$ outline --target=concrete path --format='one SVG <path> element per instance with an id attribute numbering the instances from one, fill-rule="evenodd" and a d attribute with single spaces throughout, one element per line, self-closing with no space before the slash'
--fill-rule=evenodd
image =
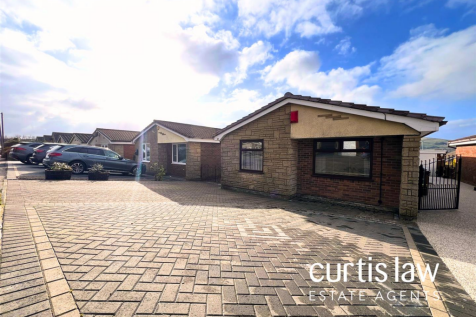
<path id="1" fill-rule="evenodd" d="M 461 183 L 460 205 L 458 210 L 421 211 L 419 214 L 418 224 L 424 234 L 446 264 L 451 270 L 457 279 L 475 301 L 476 299 L 476 192 L 470 184 Z"/>

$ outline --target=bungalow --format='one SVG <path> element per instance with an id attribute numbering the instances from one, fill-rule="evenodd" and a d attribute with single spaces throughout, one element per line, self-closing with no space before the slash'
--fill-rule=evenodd
<path id="1" fill-rule="evenodd" d="M 440 126 L 445 124 L 444 118 L 409 112 L 297 95 L 287 94 L 224 128 L 217 133 L 214 140 L 221 141 L 221 183 L 223 188 L 234 188 L 286 197 L 305 196 L 313 198 L 338 200 L 375 206 L 396 211 L 403 216 L 416 217 L 418 210 L 418 185 L 420 138 L 439 130 Z"/>
<path id="2" fill-rule="evenodd" d="M 43 138 L 44 142 L 49 143 L 55 142 L 53 140 L 53 139 L 52 135 L 44 135 Z"/>
<path id="3" fill-rule="evenodd" d="M 150 171 L 150 164 L 157 163 L 166 169 L 168 175 L 187 178 L 185 179 L 194 180 L 216 178 L 220 170 L 220 146 L 219 141 L 213 139 L 214 135 L 220 130 L 215 128 L 159 120 L 155 120 L 138 134 L 134 139 L 137 157 L 138 162 L 143 162 L 146 166 L 147 171 Z"/>
<path id="4" fill-rule="evenodd" d="M 138 131 L 118 130 L 114 129 L 109 129 L 97 128 L 92 135 L 86 144 L 101 147 L 108 148 L 116 152 L 125 158 L 129 159 L 133 159 L 135 149 L 134 145 L 133 140 L 139 133 Z"/>
<path id="5" fill-rule="evenodd" d="M 73 133 L 73 136 L 69 144 L 77 144 L 75 145 L 87 144 L 88 142 L 91 138 L 93 134 L 81 133 Z"/>
<path id="6" fill-rule="evenodd" d="M 472 185 L 476 187 L 476 135 L 471 135 L 473 136 L 469 136 L 453 140 L 448 142 L 448 146 L 452 147 L 456 147 L 456 155 L 461 155 L 462 159 L 461 172 L 461 181 Z"/>
<path id="7" fill-rule="evenodd" d="M 52 132 L 52 136 L 54 144 L 55 143 L 61 143 L 68 144 L 71 140 L 73 136 L 73 133 L 56 132 Z"/>

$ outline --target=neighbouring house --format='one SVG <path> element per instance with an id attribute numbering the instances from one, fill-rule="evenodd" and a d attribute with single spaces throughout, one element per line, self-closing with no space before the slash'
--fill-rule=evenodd
<path id="1" fill-rule="evenodd" d="M 111 129 L 97 128 L 92 135 L 88 141 L 87 144 L 100 147 L 108 148 L 116 152 L 125 158 L 129 159 L 133 159 L 134 155 L 135 147 L 133 141 L 135 137 L 139 134 L 139 131 L 134 131 Z"/>
<path id="2" fill-rule="evenodd" d="M 149 174 L 151 164 L 156 163 L 163 166 L 167 170 L 167 175 L 181 177 L 191 180 L 197 180 L 214 179 L 219 177 L 220 169 L 220 146 L 219 141 L 213 139 L 214 135 L 220 130 L 215 128 L 159 120 L 155 120 L 134 138 L 138 162 L 142 162 L 146 165 L 146 169 Z"/>
<path id="3" fill-rule="evenodd" d="M 420 149 L 420 162 L 428 162 L 437 161 L 437 159 L 438 155 L 442 155 L 447 154 L 448 151 L 443 149 Z"/>
<path id="4" fill-rule="evenodd" d="M 43 142 L 41 143 L 45 142 L 44 137 L 40 136 L 37 136 L 35 140 L 37 142 Z"/>
<path id="5" fill-rule="evenodd" d="M 466 137 L 453 140 L 448 142 L 448 146 L 452 147 L 456 147 L 455 155 L 461 155 L 462 159 L 461 170 L 461 181 L 472 185 L 476 186 L 476 135 Z"/>
<path id="6" fill-rule="evenodd" d="M 53 139 L 52 135 L 44 135 L 43 138 L 44 138 L 44 142 L 50 143 L 54 142 Z"/>
<path id="7" fill-rule="evenodd" d="M 70 144 L 75 144 L 79 145 L 83 144 L 87 144 L 88 142 L 91 138 L 93 134 L 81 133 L 73 133 L 73 137 L 71 139 Z"/>
<path id="8" fill-rule="evenodd" d="M 71 140 L 73 136 L 73 133 L 56 132 L 52 132 L 52 136 L 54 144 L 55 143 L 61 143 L 68 144 Z"/>
<path id="9" fill-rule="evenodd" d="M 420 143 L 421 138 L 439 130 L 440 126 L 445 124 L 444 118 L 422 114 L 324 99 L 287 94 L 219 131 L 214 139 L 221 141 L 221 183 L 223 188 L 233 188 L 270 194 L 287 198 L 297 196 L 322 199 L 329 199 L 375 206 L 394 211 L 398 210 L 402 216 L 416 217 L 418 210 L 418 186 Z"/>

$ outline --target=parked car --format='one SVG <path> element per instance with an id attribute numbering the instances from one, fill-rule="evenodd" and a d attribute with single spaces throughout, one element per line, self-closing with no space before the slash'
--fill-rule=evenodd
<path id="1" fill-rule="evenodd" d="M 77 145 L 57 145 L 48 151 L 42 163 L 46 166 L 51 166 L 54 162 L 66 163 L 71 166 L 73 170 L 73 174 L 80 174 L 88 170 L 95 164 L 102 164 L 105 170 L 115 172 L 120 172 L 124 175 L 131 174 L 135 175 L 137 171 L 138 163 L 132 160 L 126 159 L 115 152 L 104 148 L 91 146 Z M 145 173 L 145 166 L 142 164 L 141 173 Z"/>
<path id="2" fill-rule="evenodd" d="M 9 158 L 13 159 L 18 160 L 25 164 L 31 164 L 30 160 L 33 154 L 35 148 L 41 145 L 42 145 L 42 143 L 36 142 L 20 142 L 20 143 L 13 146 L 12 147 L 9 153 Z"/>
<path id="3" fill-rule="evenodd" d="M 35 148 L 32 156 L 30 160 L 33 164 L 41 164 L 46 156 L 48 150 L 49 150 L 53 147 L 58 145 L 60 144 L 54 143 L 46 143 L 44 144 L 39 146 Z"/>

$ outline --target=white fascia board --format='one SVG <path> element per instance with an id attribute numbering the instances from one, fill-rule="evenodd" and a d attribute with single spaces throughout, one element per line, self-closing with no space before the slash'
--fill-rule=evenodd
<path id="1" fill-rule="evenodd" d="M 220 141 L 211 139 L 192 139 L 190 138 L 185 140 L 188 142 L 192 142 L 207 143 L 220 143 Z"/>
<path id="2" fill-rule="evenodd" d="M 135 144 L 132 142 L 111 142 L 108 144 L 119 145 L 126 145 Z"/>
<path id="3" fill-rule="evenodd" d="M 150 124 L 143 130 L 132 140 L 133 143 L 140 137 L 153 127 L 158 125 L 154 122 Z"/>
<path id="4" fill-rule="evenodd" d="M 455 147 L 465 145 L 476 145 L 476 140 L 469 140 L 471 141 L 457 142 L 450 142 L 449 141 L 448 146 Z"/>
<path id="5" fill-rule="evenodd" d="M 226 135 L 231 132 L 263 116 L 289 103 L 338 112 L 352 114 L 372 118 L 405 124 L 406 125 L 421 133 L 426 135 L 439 130 L 439 123 L 410 117 L 400 116 L 392 114 L 388 114 L 338 106 L 303 100 L 288 98 L 275 105 L 270 108 L 265 110 L 216 136 L 215 139 L 220 140 Z"/>

